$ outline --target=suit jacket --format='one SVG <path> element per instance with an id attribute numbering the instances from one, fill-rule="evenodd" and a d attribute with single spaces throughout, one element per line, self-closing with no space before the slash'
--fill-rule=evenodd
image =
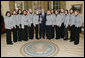
<path id="1" fill-rule="evenodd" d="M 45 12 L 43 16 L 41 12 L 39 17 L 42 18 L 42 23 L 46 23 L 46 14 Z M 40 19 L 39 18 L 39 20 L 40 20 Z"/>

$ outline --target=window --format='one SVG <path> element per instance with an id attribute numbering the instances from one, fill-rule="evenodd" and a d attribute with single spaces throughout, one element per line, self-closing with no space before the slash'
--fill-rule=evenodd
<path id="1" fill-rule="evenodd" d="M 21 9 L 23 10 L 24 8 L 24 2 L 22 1 L 15 1 L 15 8 L 16 10 Z"/>
<path id="2" fill-rule="evenodd" d="M 60 10 L 61 7 L 60 2 L 61 1 L 53 1 L 53 9 L 55 10 L 56 9 Z"/>

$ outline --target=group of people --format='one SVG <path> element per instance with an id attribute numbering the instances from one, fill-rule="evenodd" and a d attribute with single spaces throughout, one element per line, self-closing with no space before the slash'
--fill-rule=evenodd
<path id="1" fill-rule="evenodd" d="M 48 9 L 46 14 L 43 8 L 40 13 L 39 10 L 37 10 L 33 13 L 31 9 L 27 10 L 23 10 L 23 12 L 20 8 L 17 12 L 15 9 L 12 13 L 12 16 L 11 13 L 12 12 L 8 11 L 6 12 L 6 16 L 4 20 L 5 24 L 6 32 L 6 38 L 7 44 L 13 44 L 11 40 L 11 30 L 13 30 L 13 42 L 21 41 L 24 40 L 22 41 L 27 41 L 28 39 L 32 39 L 34 38 L 34 34 L 35 34 L 35 38 L 37 39 L 41 39 L 43 36 L 43 39 L 48 38 L 46 39 L 50 39 L 49 40 L 54 38 L 58 39 L 63 38 L 64 40 L 68 40 L 68 26 L 70 26 L 70 42 L 73 42 L 73 40 L 75 45 L 79 44 L 79 37 L 80 29 L 82 25 L 82 20 L 80 14 L 79 16 L 79 11 L 77 10 L 73 11 L 71 8 L 68 12 L 67 8 L 66 10 L 62 9 L 59 11 L 60 10 L 56 10 L 54 11 L 53 9 L 49 10 Z"/>

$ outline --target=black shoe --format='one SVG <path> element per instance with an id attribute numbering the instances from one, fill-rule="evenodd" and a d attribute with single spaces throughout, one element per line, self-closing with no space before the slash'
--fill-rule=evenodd
<path id="1" fill-rule="evenodd" d="M 78 45 L 80 43 L 74 43 L 74 45 Z"/>
<path id="2" fill-rule="evenodd" d="M 65 37 L 60 37 L 63 38 Z"/>
<path id="3" fill-rule="evenodd" d="M 63 40 L 67 40 L 69 39 L 65 39 Z"/>
<path id="4" fill-rule="evenodd" d="M 22 40 L 25 41 L 29 41 L 27 40 Z"/>
<path id="5" fill-rule="evenodd" d="M 28 38 L 32 40 L 34 38 Z"/>
<path id="6" fill-rule="evenodd" d="M 17 41 L 21 41 L 23 40 L 19 40 Z"/>
<path id="7" fill-rule="evenodd" d="M 38 40 L 39 40 L 39 38 L 35 38 Z"/>
<path id="8" fill-rule="evenodd" d="M 15 44 L 17 41 L 14 41 Z"/>
<path id="9" fill-rule="evenodd" d="M 60 38 L 55 38 L 57 40 Z"/>
<path id="10" fill-rule="evenodd" d="M 71 42 L 73 42 L 73 40 L 68 41 Z"/>
<path id="11" fill-rule="evenodd" d="M 49 40 L 51 40 L 50 38 Z"/>
<path id="12" fill-rule="evenodd" d="M 41 39 L 41 37 L 38 38 Z"/>
<path id="13" fill-rule="evenodd" d="M 7 43 L 7 45 L 13 45 L 13 43 Z"/>

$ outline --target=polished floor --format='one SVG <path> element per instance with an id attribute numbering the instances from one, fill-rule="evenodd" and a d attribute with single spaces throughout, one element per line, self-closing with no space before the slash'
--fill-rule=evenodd
<path id="1" fill-rule="evenodd" d="M 57 47 L 56 50 L 57 53 L 54 54 L 50 56 L 50 55 L 44 57 L 84 57 L 84 33 L 82 33 L 80 34 L 80 44 L 77 45 L 74 45 L 74 42 L 69 42 L 69 40 L 68 41 L 65 41 L 61 38 L 62 39 L 56 40 L 56 39 L 48 40 L 48 39 L 40 39 L 40 40 L 33 39 L 34 40 L 22 41 L 22 42 L 17 42 L 12 45 L 8 45 L 6 44 L 6 34 L 3 34 L 1 35 L 1 57 L 30 57 L 30 55 L 24 55 L 24 52 L 22 51 L 23 46 L 25 46 L 26 44 L 29 44 L 31 42 L 32 43 L 32 42 L 36 42 L 37 41 L 37 42 L 40 42 L 43 41 L 43 42 L 50 42 L 53 43 L 55 45 L 55 47 Z M 44 46 L 42 45 L 42 46 L 40 45 L 39 48 L 38 48 L 38 46 L 37 47 L 35 46 L 37 49 L 39 49 L 38 52 L 40 52 L 41 51 L 42 52 L 42 51 L 45 51 L 43 50 L 42 46 Z M 40 50 L 40 49 L 42 49 Z M 70 35 L 70 34 L 69 34 Z M 41 47 L 40 46 L 41 46 Z M 31 49 L 32 50 L 32 49 Z M 50 49 L 49 49 L 50 50 Z M 39 51 L 40 50 L 40 51 Z M 41 50 L 42 50 L 42 51 Z"/>

